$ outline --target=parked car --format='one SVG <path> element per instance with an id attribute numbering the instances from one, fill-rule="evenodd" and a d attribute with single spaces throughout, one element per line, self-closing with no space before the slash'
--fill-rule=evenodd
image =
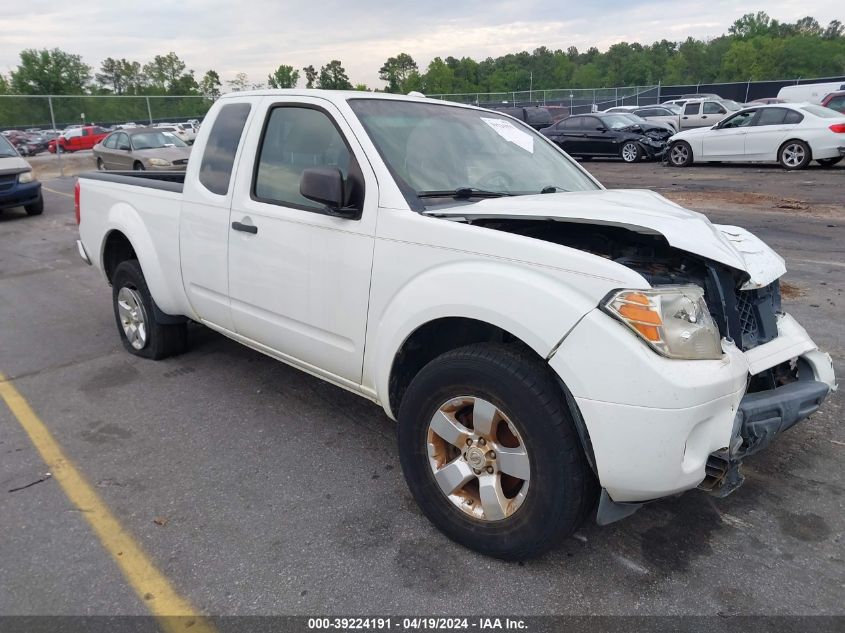
<path id="1" fill-rule="evenodd" d="M 5 136 L 0 136 L 0 210 L 22 206 L 28 215 L 40 215 L 43 211 L 43 201 L 40 182 L 34 177 L 30 165 L 20 156 L 15 148 Z"/>
<path id="2" fill-rule="evenodd" d="M 57 151 L 70 152 L 91 149 L 98 143 L 108 134 L 105 130 L 97 126 L 81 126 L 68 128 L 59 136 L 49 142 L 48 150 L 53 154 Z"/>
<path id="3" fill-rule="evenodd" d="M 657 121 L 649 121 L 632 112 L 621 112 L 617 114 L 625 118 L 631 122 L 632 126 L 647 132 L 650 131 L 657 131 L 670 133 L 665 138 L 667 139 L 678 130 L 669 124 Z"/>
<path id="4" fill-rule="evenodd" d="M 398 453 L 409 488 L 426 515 L 451 538 L 483 553 L 519 560 L 538 554 L 576 530 L 597 499 L 600 524 L 622 519 L 650 500 L 699 487 L 724 497 L 742 483 L 738 465 L 781 432 L 813 413 L 836 385 L 831 361 L 780 303 L 779 279 L 785 272 L 784 260 L 752 234 L 738 227 L 715 225 L 650 191 L 609 191 L 533 128 L 491 110 L 401 95 L 303 90 L 224 94 L 211 108 L 186 173 L 130 175 L 93 172 L 79 176 L 75 193 L 80 255 L 109 281 L 117 332 L 127 352 L 153 360 L 186 351 L 188 319 L 380 404 L 398 423 Z"/>
<path id="5" fill-rule="evenodd" d="M 12 142 L 15 146 L 21 156 L 34 156 L 40 153 L 48 150 L 49 143 L 51 139 L 45 136 L 39 134 L 31 133 L 15 138 Z"/>
<path id="6" fill-rule="evenodd" d="M 662 106 L 676 108 L 683 108 L 683 107 L 689 99 L 673 99 L 665 101 L 660 104 Z"/>
<path id="7" fill-rule="evenodd" d="M 709 127 L 723 119 L 733 112 L 737 112 L 741 109 L 739 105 L 732 101 L 719 99 L 694 99 L 688 101 L 683 105 L 684 109 L 680 117 L 680 128 L 683 130 L 700 127 Z"/>
<path id="8" fill-rule="evenodd" d="M 840 113 L 845 113 L 845 91 L 838 91 L 826 95 L 822 100 L 821 105 L 828 108 L 836 111 Z"/>
<path id="9" fill-rule="evenodd" d="M 187 145 L 171 132 L 165 129 L 136 127 L 113 132 L 93 148 L 94 159 L 98 170 L 173 171 L 185 171 L 191 151 Z"/>
<path id="10" fill-rule="evenodd" d="M 641 118 L 651 122 L 664 124 L 669 126 L 676 132 L 680 130 L 680 109 L 674 110 L 664 106 L 658 105 L 635 108 L 631 113 Z"/>
<path id="11" fill-rule="evenodd" d="M 493 108 L 495 111 L 502 112 L 520 120 L 537 130 L 547 127 L 553 123 L 552 115 L 546 107 L 530 106 L 532 107 L 497 107 Z"/>
<path id="12" fill-rule="evenodd" d="M 690 93 L 686 94 L 682 94 L 681 97 L 683 99 L 697 99 L 701 98 L 721 100 L 723 98 L 719 95 L 714 93 Z"/>
<path id="13" fill-rule="evenodd" d="M 763 98 L 750 101 L 743 105 L 750 107 L 760 105 L 776 104 L 781 103 L 785 103 L 785 101 L 781 99 L 775 98 Z"/>
<path id="14" fill-rule="evenodd" d="M 590 159 L 594 157 L 619 157 L 626 162 L 636 162 L 644 158 L 656 158 L 662 156 L 666 148 L 666 143 L 672 131 L 645 131 L 623 114 L 599 114 L 573 115 L 539 131 L 557 144 L 570 155 L 583 159 Z"/>
<path id="15" fill-rule="evenodd" d="M 825 167 L 830 167 L 840 162 L 845 155 L 845 116 L 821 105 L 806 104 L 774 104 L 745 109 L 711 127 L 685 131 L 673 136 L 670 141 L 669 163 L 678 167 L 688 166 L 695 162 L 719 161 L 734 162 L 778 161 L 785 169 L 803 169 L 813 160 Z"/>
<path id="16" fill-rule="evenodd" d="M 841 91 L 845 91 L 845 83 L 841 82 L 826 82 L 828 83 L 805 84 L 792 85 L 781 88 L 776 97 L 786 102 L 807 102 L 819 104 L 825 96 L 833 92 Z"/>

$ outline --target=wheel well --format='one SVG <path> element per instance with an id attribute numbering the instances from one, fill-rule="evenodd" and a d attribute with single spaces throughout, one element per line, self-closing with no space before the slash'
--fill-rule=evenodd
<path id="1" fill-rule="evenodd" d="M 107 237 L 103 253 L 103 266 L 104 272 L 110 284 L 111 283 L 114 272 L 118 265 L 124 261 L 138 258 L 135 251 L 127 237 L 119 231 L 115 230 L 110 233 Z"/>
<path id="2" fill-rule="evenodd" d="M 781 152 L 786 145 L 792 142 L 799 142 L 805 145 L 808 149 L 810 160 L 813 160 L 812 155 L 812 148 L 808 142 L 802 139 L 798 138 L 792 138 L 783 142 L 779 147 L 777 153 L 777 157 L 779 160 Z"/>
<path id="3" fill-rule="evenodd" d="M 536 355 L 534 351 L 520 339 L 501 328 L 479 320 L 457 317 L 449 317 L 435 320 L 420 326 L 406 339 L 394 358 L 391 370 L 389 385 L 389 401 L 391 410 L 396 416 L 404 394 L 416 374 L 428 363 L 445 352 L 474 343 L 485 342 L 497 342 L 519 346 L 531 353 Z"/>

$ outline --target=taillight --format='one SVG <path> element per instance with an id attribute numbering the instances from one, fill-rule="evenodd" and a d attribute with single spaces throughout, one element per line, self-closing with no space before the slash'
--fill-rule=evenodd
<path id="1" fill-rule="evenodd" d="M 74 208 L 75 218 L 78 225 L 80 224 L 81 220 L 80 197 L 80 184 L 78 178 L 74 187 Z"/>
<path id="2" fill-rule="evenodd" d="M 845 133 L 845 123 L 840 123 L 838 124 L 834 124 L 829 127 L 830 130 L 835 133 Z"/>

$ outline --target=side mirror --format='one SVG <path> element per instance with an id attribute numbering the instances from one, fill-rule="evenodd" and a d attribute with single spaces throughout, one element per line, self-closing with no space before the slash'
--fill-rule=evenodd
<path id="1" fill-rule="evenodd" d="M 117 148 L 123 151 L 131 151 L 131 147 L 129 145 L 123 144 Z"/>
<path id="2" fill-rule="evenodd" d="M 358 210 L 350 209 L 344 209 L 346 199 L 343 175 L 340 169 L 335 167 L 316 167 L 303 170 L 300 180 L 300 194 L 307 199 L 326 205 L 333 214 L 343 216 L 354 216 L 358 214 Z"/>
<path id="3" fill-rule="evenodd" d="M 604 132 L 607 131 L 606 128 L 602 126 L 599 126 L 595 129 L 600 132 Z"/>

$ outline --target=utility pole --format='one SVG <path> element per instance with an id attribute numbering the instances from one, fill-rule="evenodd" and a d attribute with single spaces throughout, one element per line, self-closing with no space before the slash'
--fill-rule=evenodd
<path id="1" fill-rule="evenodd" d="M 55 142 L 56 154 L 59 165 L 60 177 L 64 178 L 63 162 L 62 164 L 61 154 L 58 137 L 56 137 Z M 56 126 L 52 100 L 52 96 L 48 96 L 48 101 L 51 119 L 52 128 L 55 134 Z"/>

